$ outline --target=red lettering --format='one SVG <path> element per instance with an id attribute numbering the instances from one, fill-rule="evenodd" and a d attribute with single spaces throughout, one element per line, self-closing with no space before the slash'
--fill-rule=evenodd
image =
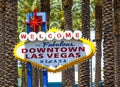
<path id="1" fill-rule="evenodd" d="M 39 58 L 42 59 L 43 58 L 43 54 L 39 54 Z"/>
<path id="2" fill-rule="evenodd" d="M 52 38 L 52 34 L 48 34 L 48 37 L 51 38 Z"/>
<path id="3" fill-rule="evenodd" d="M 66 52 L 67 50 L 67 48 L 63 47 L 62 49 L 61 47 L 61 52 Z"/>
<path id="4" fill-rule="evenodd" d="M 85 47 L 79 47 L 79 51 L 85 51 Z"/>
<path id="5" fill-rule="evenodd" d="M 68 37 L 72 37 L 72 34 L 70 33 L 66 33 L 66 39 Z"/>
<path id="6" fill-rule="evenodd" d="M 39 38 L 42 38 L 43 39 L 42 35 L 40 33 Z"/>
<path id="7" fill-rule="evenodd" d="M 59 53 L 54 53 L 54 58 L 59 58 Z"/>
<path id="8" fill-rule="evenodd" d="M 80 52 L 78 53 L 76 53 L 76 58 L 77 58 L 81 57 Z"/>
<path id="9" fill-rule="evenodd" d="M 79 38 L 79 33 L 76 33 L 75 36 Z"/>
<path id="10" fill-rule="evenodd" d="M 54 48 L 56 53 L 57 51 L 58 53 L 58 49 L 60 48 Z"/>
<path id="11" fill-rule="evenodd" d="M 53 55 L 54 54 L 47 54 L 48 58 L 51 58 Z"/>
<path id="12" fill-rule="evenodd" d="M 40 52 L 45 52 L 45 48 L 37 48 L 37 50 L 40 54 Z"/>
<path id="13" fill-rule="evenodd" d="M 27 34 L 21 34 L 21 38 L 25 38 L 23 39 L 27 38 L 26 35 Z"/>
<path id="14" fill-rule="evenodd" d="M 34 54 L 30 57 L 33 58 L 37 58 L 37 56 L 38 55 Z"/>
<path id="15" fill-rule="evenodd" d="M 66 53 L 62 53 L 61 56 L 63 58 L 67 58 L 67 54 Z"/>
<path id="16" fill-rule="evenodd" d="M 53 48 L 47 48 L 47 52 L 53 52 Z"/>
<path id="17" fill-rule="evenodd" d="M 35 53 L 36 49 L 34 48 L 32 48 L 28 51 L 30 51 L 30 53 Z"/>
<path id="18" fill-rule="evenodd" d="M 75 57 L 73 53 L 70 53 L 68 57 L 69 58 L 74 58 Z"/>
<path id="19" fill-rule="evenodd" d="M 77 47 L 70 47 L 68 48 L 70 52 L 76 52 L 77 51 Z"/>
<path id="20" fill-rule="evenodd" d="M 30 38 L 33 39 L 34 39 L 34 34 L 30 34 Z"/>
<path id="21" fill-rule="evenodd" d="M 57 35 L 58 39 L 59 38 L 62 36 L 59 32 Z"/>
<path id="22" fill-rule="evenodd" d="M 28 49 L 24 48 L 22 49 L 22 53 L 27 53 L 28 51 Z"/>
<path id="23" fill-rule="evenodd" d="M 25 54 L 25 58 L 28 59 L 29 59 L 31 58 L 27 55 L 29 54 Z"/>

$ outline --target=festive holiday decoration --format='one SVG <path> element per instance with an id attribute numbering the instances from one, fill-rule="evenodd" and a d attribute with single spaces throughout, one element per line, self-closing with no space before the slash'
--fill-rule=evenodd
<path id="1" fill-rule="evenodd" d="M 43 23 L 46 23 L 42 21 L 42 17 L 38 17 L 37 14 L 37 10 L 35 8 L 34 13 L 34 17 L 32 18 L 30 18 L 30 22 L 26 22 L 26 24 L 30 25 L 31 28 L 33 28 L 34 32 L 37 32 L 37 28 L 38 29 L 40 25 L 41 27 Z"/>

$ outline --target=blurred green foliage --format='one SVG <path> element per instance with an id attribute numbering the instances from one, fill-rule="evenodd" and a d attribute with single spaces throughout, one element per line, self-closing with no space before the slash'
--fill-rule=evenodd
<path id="1" fill-rule="evenodd" d="M 36 9 L 37 8 L 39 12 L 40 10 L 40 0 L 18 0 L 18 33 L 25 31 L 26 27 L 25 23 L 26 19 L 26 14 L 30 12 L 33 12 L 35 8 Z M 50 9 L 51 7 L 50 16 L 50 28 L 54 27 L 59 28 L 61 28 L 62 24 L 63 26 L 64 18 L 64 12 L 62 8 L 62 3 L 61 1 L 63 0 L 50 0 Z M 74 30 L 78 29 L 81 30 L 81 24 L 82 26 L 81 17 L 81 0 L 73 0 L 72 15 L 73 21 L 73 25 L 72 25 Z M 90 4 L 91 20 L 90 25 L 91 29 L 94 29 L 95 21 L 95 16 L 94 7 L 95 1 L 93 0 L 91 0 Z"/>
<path id="2" fill-rule="evenodd" d="M 18 78 L 22 78 L 22 67 L 18 67 Z"/>

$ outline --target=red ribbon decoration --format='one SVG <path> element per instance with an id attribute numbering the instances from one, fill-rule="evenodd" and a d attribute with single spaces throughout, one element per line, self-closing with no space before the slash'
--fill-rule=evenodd
<path id="1" fill-rule="evenodd" d="M 33 18 L 30 19 L 30 22 L 26 22 L 26 24 L 29 24 L 31 28 L 32 27 L 34 30 L 34 32 L 37 32 L 38 27 L 42 25 L 43 24 L 45 23 L 43 21 L 42 23 L 42 18 L 37 16 L 37 11 L 38 13 L 37 9 L 35 9 L 33 14 L 34 14 Z"/>

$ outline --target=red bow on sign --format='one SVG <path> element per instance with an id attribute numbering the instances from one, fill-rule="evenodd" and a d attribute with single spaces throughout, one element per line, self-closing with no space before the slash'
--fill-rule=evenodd
<path id="1" fill-rule="evenodd" d="M 35 8 L 34 13 L 33 19 L 32 17 L 30 20 L 30 22 L 26 22 L 26 24 L 29 24 L 31 28 L 32 27 L 34 30 L 34 32 L 36 32 L 38 27 L 42 25 L 43 24 L 45 23 L 43 21 L 42 23 L 42 18 L 37 16 L 37 10 Z"/>

